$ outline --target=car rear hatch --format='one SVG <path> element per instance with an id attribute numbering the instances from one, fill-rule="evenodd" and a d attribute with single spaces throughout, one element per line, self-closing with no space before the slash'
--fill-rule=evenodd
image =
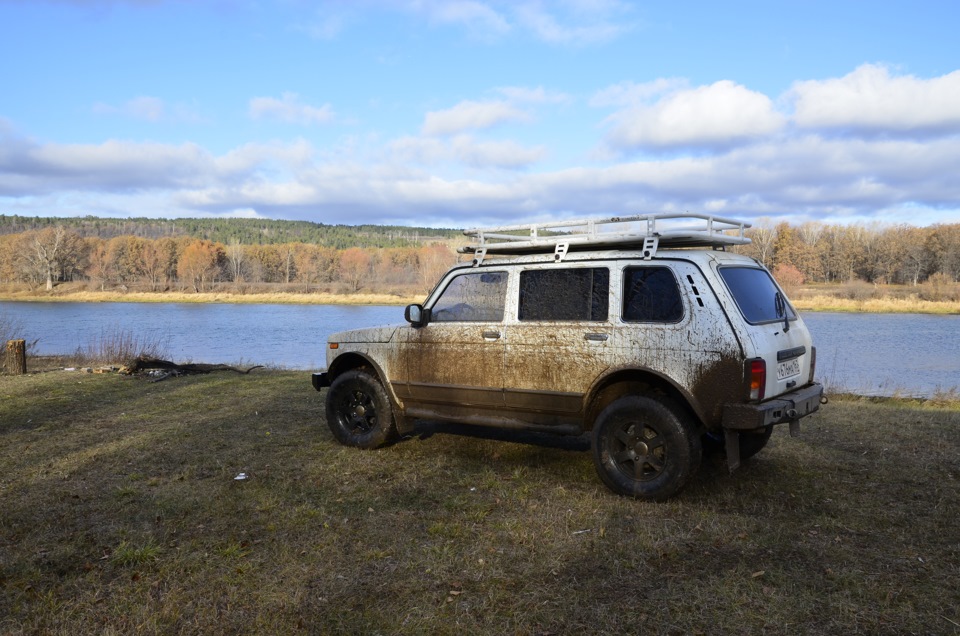
<path id="1" fill-rule="evenodd" d="M 815 362 L 815 353 L 809 333 L 799 316 L 767 270 L 756 266 L 720 266 L 718 270 L 748 327 L 745 331 L 753 350 L 747 353 L 751 383 L 751 400 L 763 401 L 787 393 L 812 381 L 811 371 Z"/>

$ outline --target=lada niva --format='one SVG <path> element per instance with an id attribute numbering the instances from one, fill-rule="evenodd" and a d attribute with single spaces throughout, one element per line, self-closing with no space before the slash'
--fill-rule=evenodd
<path id="1" fill-rule="evenodd" d="M 332 334 L 328 337 L 327 371 L 312 375 L 315 389 L 326 389 L 326 423 L 342 444 L 368 449 L 382 446 L 413 430 L 415 420 L 445 421 L 575 435 L 591 432 L 593 460 L 601 480 L 617 494 L 660 501 L 677 493 L 697 471 L 705 446 L 724 450 L 731 470 L 765 446 L 775 425 L 787 424 L 795 435 L 801 419 L 817 411 L 823 397 L 822 386 L 814 381 L 815 353 L 808 330 L 770 273 L 758 261 L 727 249 L 747 242 L 746 223 L 702 215 L 659 214 L 467 230 L 474 242 L 461 251 L 473 257 L 447 271 L 423 303 L 405 308 L 406 325 L 360 329 Z"/>

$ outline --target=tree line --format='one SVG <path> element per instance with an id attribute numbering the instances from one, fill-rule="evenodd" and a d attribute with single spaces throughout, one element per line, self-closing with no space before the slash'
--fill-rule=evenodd
<path id="1" fill-rule="evenodd" d="M 449 243 L 437 242 L 415 247 L 348 247 L 343 249 L 302 242 L 274 244 L 244 244 L 236 239 L 226 243 L 185 236 L 152 239 L 126 235 L 109 238 L 84 237 L 74 230 L 58 225 L 16 234 L 0 235 L 0 282 L 28 284 L 52 290 L 56 284 L 81 281 L 92 288 L 155 291 L 208 291 L 226 283 L 234 284 L 239 292 L 259 284 L 300 285 L 304 291 L 357 292 L 361 290 L 419 292 L 429 288 L 442 273 L 458 259 Z"/>
<path id="2" fill-rule="evenodd" d="M 304 289 L 339 292 L 378 291 L 426 291 L 457 258 L 453 248 L 455 232 L 398 245 L 341 244 L 339 240 L 323 242 L 294 240 L 282 242 L 244 241 L 241 236 L 264 238 L 262 231 L 231 235 L 224 241 L 210 240 L 208 234 L 149 237 L 127 234 L 105 237 L 89 235 L 95 219 L 87 217 L 79 229 L 62 223 L 52 223 L 14 233 L 0 233 L 0 282 L 28 284 L 52 289 L 59 282 L 82 281 L 92 288 L 195 291 L 207 291 L 225 283 L 243 286 L 262 284 L 300 285 Z M 917 285 L 926 281 L 955 282 L 960 280 L 960 223 L 929 226 L 835 225 L 812 222 L 799 225 L 761 223 L 747 231 L 753 242 L 737 249 L 761 261 L 786 284 L 860 282 Z M 417 228 L 378 228 L 370 235 L 399 237 L 418 234 Z M 273 226 L 260 220 L 230 219 L 203 226 L 208 230 L 221 223 L 267 228 Z M 323 226 L 348 228 L 342 236 L 360 236 L 362 226 Z M 161 227 L 154 225 L 123 225 L 125 220 L 111 219 L 129 230 Z M 206 220 L 177 220 L 182 231 L 192 221 L 204 224 Z M 25 218 L 0 216 L 0 222 Z"/>
<path id="3" fill-rule="evenodd" d="M 960 280 L 960 223 L 917 227 L 906 225 L 833 225 L 816 222 L 810 222 L 799 225 L 761 223 L 745 231 L 753 243 L 737 249 L 762 262 L 780 278 L 789 279 L 791 283 L 839 283 L 859 280 L 875 284 L 898 284 L 915 286 L 932 278 L 953 282 Z"/>
<path id="4" fill-rule="evenodd" d="M 0 235 L 15 234 L 61 226 L 83 238 L 109 239 L 124 236 L 150 239 L 188 237 L 203 239 L 225 245 L 235 242 L 247 245 L 262 244 L 306 243 L 341 249 L 352 247 L 413 247 L 461 237 L 460 230 L 416 227 L 365 225 L 331 225 L 306 221 L 231 218 L 225 219 L 171 219 L 75 217 L 29 217 L 14 215 L 0 215 Z"/>

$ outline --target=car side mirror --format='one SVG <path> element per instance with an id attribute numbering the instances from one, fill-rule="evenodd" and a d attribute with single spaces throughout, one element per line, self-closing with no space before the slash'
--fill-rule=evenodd
<path id="1" fill-rule="evenodd" d="M 413 327 L 418 328 L 425 326 L 429 322 L 430 314 L 430 309 L 426 309 L 418 304 L 410 304 L 405 309 L 405 318 Z"/>

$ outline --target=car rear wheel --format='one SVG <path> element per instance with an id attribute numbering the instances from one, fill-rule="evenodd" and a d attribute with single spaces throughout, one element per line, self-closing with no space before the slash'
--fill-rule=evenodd
<path id="1" fill-rule="evenodd" d="M 702 454 L 700 438 L 686 414 L 665 398 L 645 396 L 621 397 L 606 407 L 597 418 L 593 431 L 593 456 L 596 469 L 602 481 L 615 493 L 640 499 L 662 501 L 679 492 L 699 467 Z"/>
<path id="2" fill-rule="evenodd" d="M 332 382 L 326 397 L 326 417 L 328 425 L 335 438 L 342 444 L 365 449 L 377 448 L 395 440 L 396 430 L 391 402 L 383 386 L 377 378 L 364 369 L 354 369 L 341 374 Z"/>

